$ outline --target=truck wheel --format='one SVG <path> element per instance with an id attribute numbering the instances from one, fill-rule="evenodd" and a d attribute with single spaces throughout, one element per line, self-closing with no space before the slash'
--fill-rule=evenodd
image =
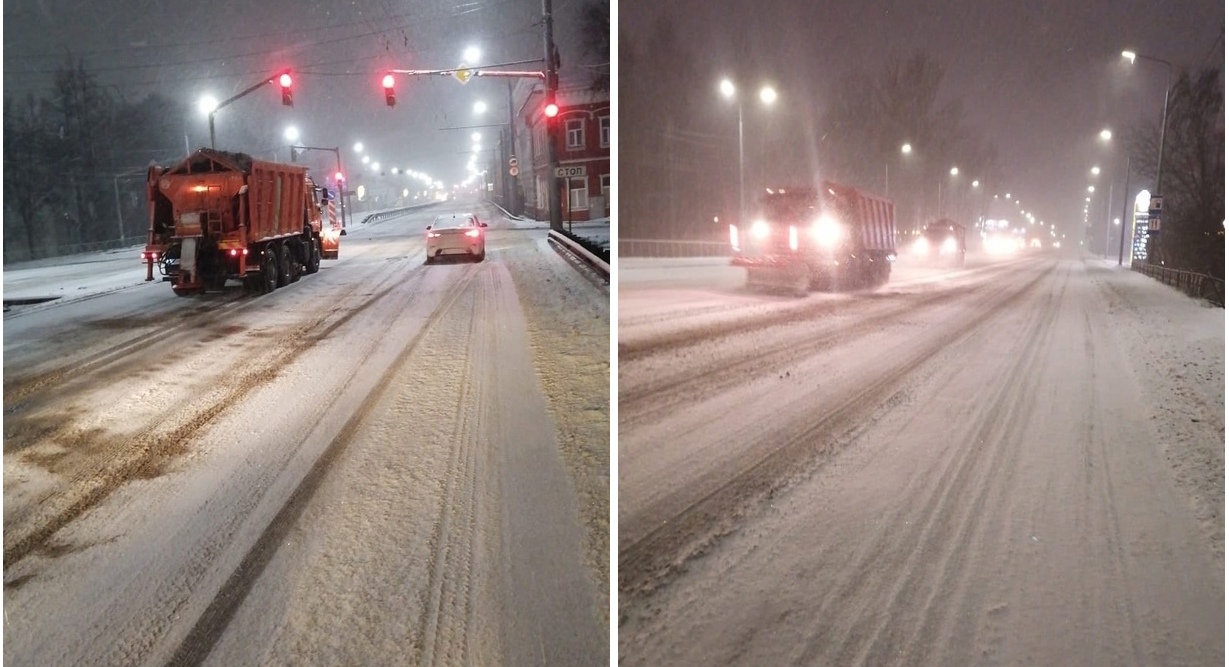
<path id="1" fill-rule="evenodd" d="M 278 287 L 278 280 L 277 261 L 274 256 L 274 249 L 268 248 L 262 254 L 259 282 L 256 285 L 258 293 L 265 294 L 270 293 Z"/>
<path id="2" fill-rule="evenodd" d="M 310 274 L 317 273 L 320 267 L 321 257 L 319 244 L 319 240 L 313 239 L 310 244 L 308 263 L 305 269 L 305 273 Z"/>
<path id="3" fill-rule="evenodd" d="M 302 276 L 304 272 L 304 264 L 300 262 L 302 246 L 296 243 L 294 249 L 291 251 L 289 244 L 286 247 L 289 252 L 290 258 L 290 264 L 289 283 L 297 282 Z"/>
<path id="4" fill-rule="evenodd" d="M 291 282 L 290 278 L 292 262 L 289 249 L 283 244 L 278 246 L 276 250 L 277 256 L 277 287 L 284 287 Z"/>

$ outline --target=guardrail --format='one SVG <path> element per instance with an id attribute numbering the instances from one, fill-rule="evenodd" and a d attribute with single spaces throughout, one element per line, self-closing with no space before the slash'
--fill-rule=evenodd
<path id="1" fill-rule="evenodd" d="M 631 239 L 619 238 L 618 243 L 619 257 L 659 257 L 666 258 L 689 257 L 727 257 L 733 255 L 729 243 L 713 241 L 679 240 L 645 239 Z"/>
<path id="2" fill-rule="evenodd" d="M 423 208 L 434 205 L 440 202 L 426 202 L 428 203 L 419 204 L 376 212 L 368 215 L 361 220 L 359 224 L 374 224 L 390 217 L 396 216 L 408 211 Z"/>
<path id="3" fill-rule="evenodd" d="M 548 239 L 564 246 L 571 252 L 598 270 L 608 281 L 610 276 L 610 267 L 608 263 L 565 235 L 552 230 L 548 234 Z"/>
<path id="4" fill-rule="evenodd" d="M 1206 299 L 1214 305 L 1225 308 L 1225 281 L 1206 274 L 1196 272 L 1180 270 L 1153 264 L 1140 260 L 1133 260 L 1131 266 L 1132 270 L 1142 273 L 1163 283 L 1178 288 L 1191 297 Z"/>

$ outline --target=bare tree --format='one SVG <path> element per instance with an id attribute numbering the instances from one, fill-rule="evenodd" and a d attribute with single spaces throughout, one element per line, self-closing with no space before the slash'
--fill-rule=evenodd
<path id="1" fill-rule="evenodd" d="M 1171 89 L 1161 191 L 1165 199 L 1161 234 L 1156 245 L 1157 261 L 1174 268 L 1204 272 L 1223 277 L 1225 257 L 1224 158 L 1224 95 L 1221 70 L 1206 69 L 1196 73 L 1184 72 Z M 1142 165 L 1135 173 L 1155 177 L 1160 128 L 1153 123 L 1143 122 L 1132 133 L 1132 165 Z"/>

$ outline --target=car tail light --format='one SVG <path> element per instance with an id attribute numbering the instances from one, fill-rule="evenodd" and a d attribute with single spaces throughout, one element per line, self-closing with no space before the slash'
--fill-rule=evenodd
<path id="1" fill-rule="evenodd" d="M 234 257 L 238 255 L 238 253 L 237 249 L 232 248 L 231 250 L 230 248 L 229 255 L 233 257 Z"/>
<path id="2" fill-rule="evenodd" d="M 155 252 L 142 252 L 140 256 L 142 260 L 149 260 L 156 261 L 159 255 Z"/>
<path id="3" fill-rule="evenodd" d="M 441 235 L 435 232 L 428 232 L 427 235 L 428 238 L 437 238 Z"/>
<path id="4" fill-rule="evenodd" d="M 481 235 L 479 229 L 473 229 L 466 232 L 465 233 L 466 236 L 475 238 Z"/>

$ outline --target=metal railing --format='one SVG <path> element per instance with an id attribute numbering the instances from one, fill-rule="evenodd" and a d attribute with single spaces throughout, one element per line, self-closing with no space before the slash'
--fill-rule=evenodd
<path id="1" fill-rule="evenodd" d="M 618 243 L 618 257 L 649 257 L 670 258 L 693 257 L 729 257 L 732 253 L 730 245 L 724 242 L 712 241 L 646 239 L 631 239 L 619 238 Z"/>
<path id="2" fill-rule="evenodd" d="M 1180 270 L 1149 263 L 1142 260 L 1133 260 L 1131 266 L 1132 270 L 1142 273 L 1163 283 L 1177 288 L 1192 297 L 1205 299 L 1214 305 L 1225 308 L 1225 281 L 1206 274 L 1196 272 Z"/>

